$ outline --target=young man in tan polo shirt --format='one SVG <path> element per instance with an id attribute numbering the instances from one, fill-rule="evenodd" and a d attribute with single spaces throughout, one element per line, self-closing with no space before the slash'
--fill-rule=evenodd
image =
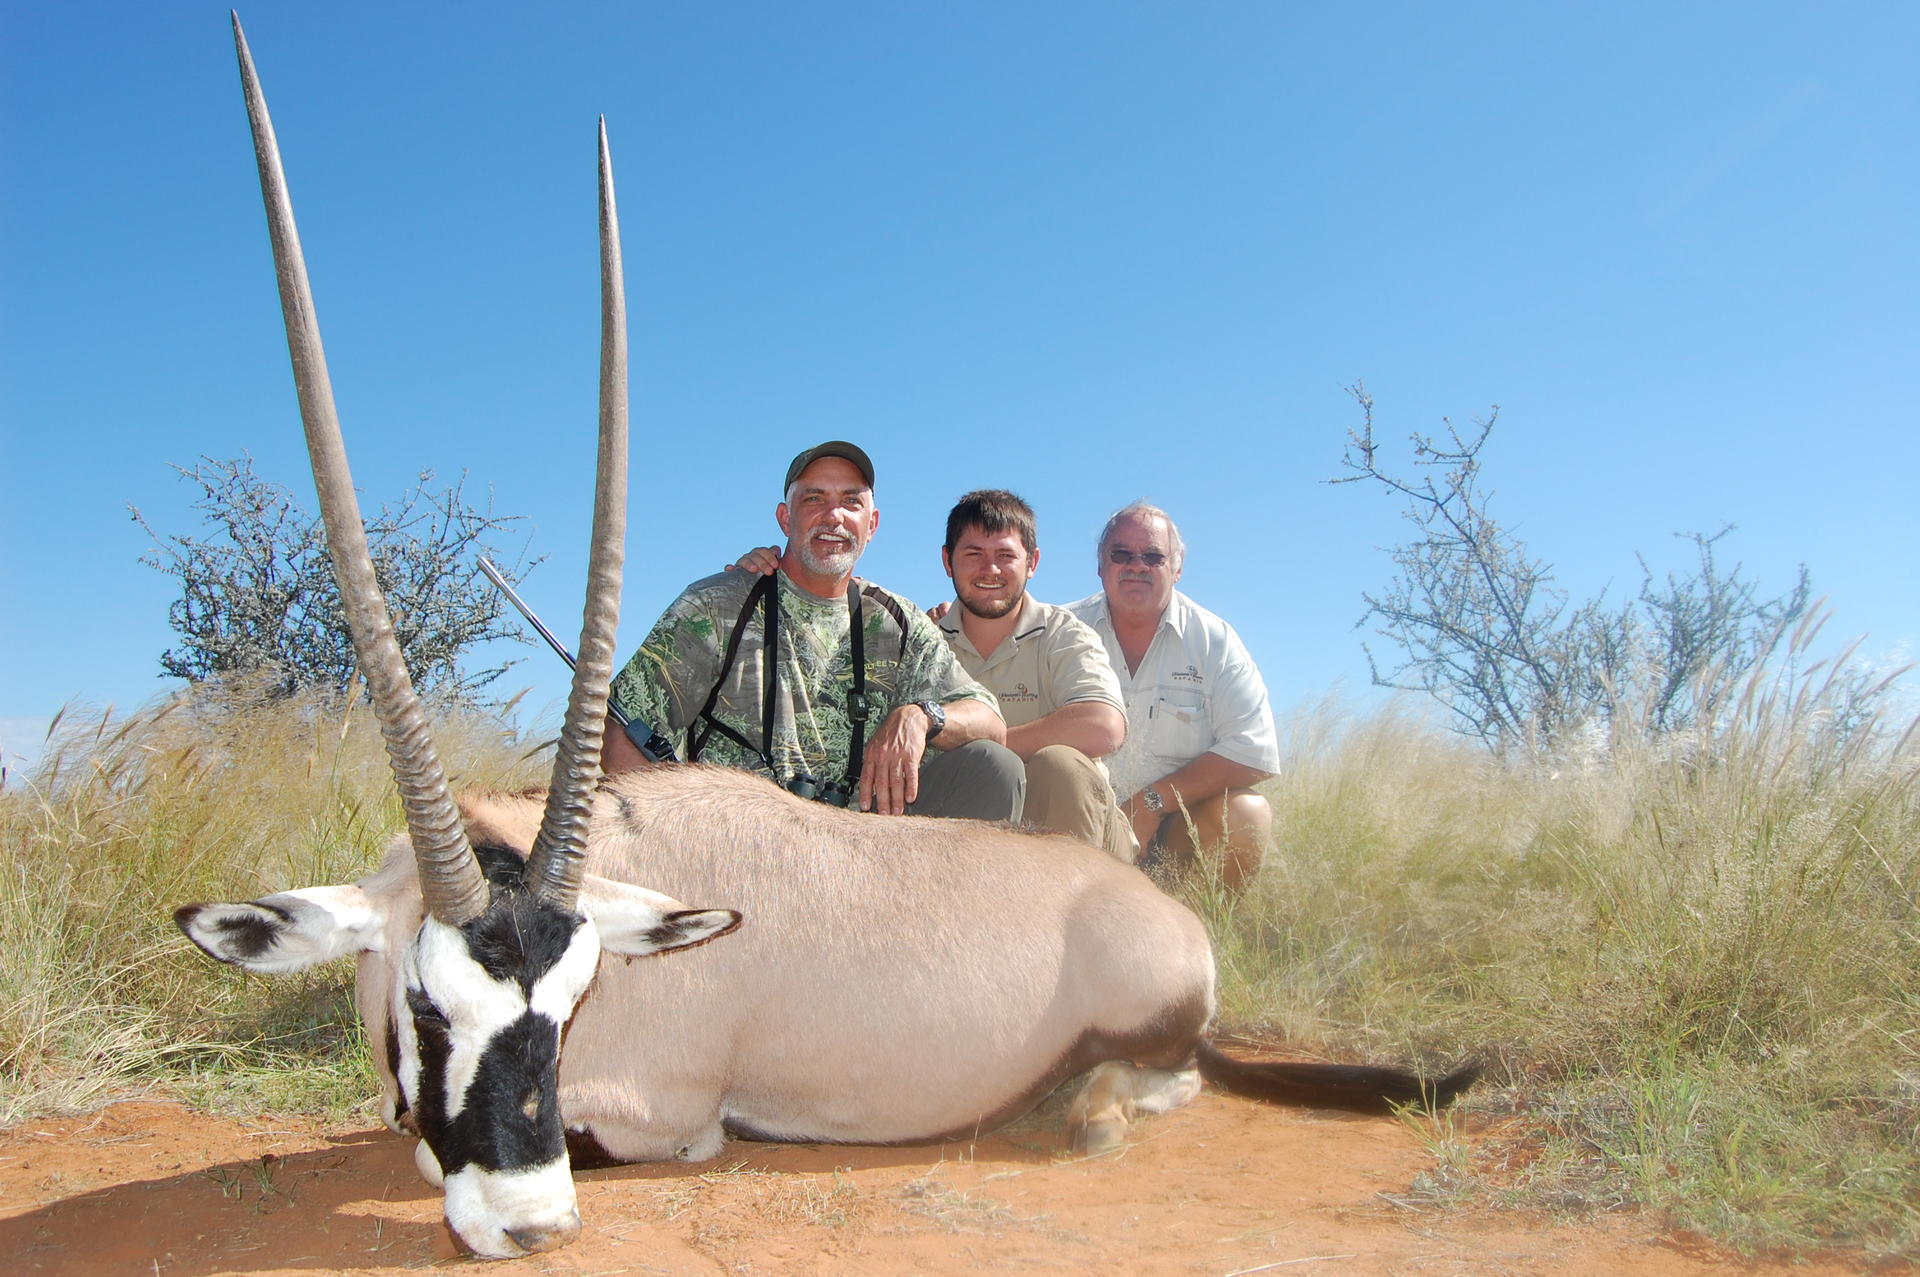
<path id="1" fill-rule="evenodd" d="M 1027 764 L 1025 822 L 1071 836 L 1131 863 L 1136 852 L 1131 824 L 1118 807 L 1101 758 L 1121 747 L 1128 725 L 1120 685 L 1100 636 L 1065 608 L 1037 601 L 1026 589 L 1040 562 L 1033 511 L 1020 497 L 1002 490 L 980 490 L 964 495 L 949 514 L 941 563 L 955 584 L 956 600 L 936 620 L 964 671 L 995 694 L 1007 726 L 1005 745 Z"/>

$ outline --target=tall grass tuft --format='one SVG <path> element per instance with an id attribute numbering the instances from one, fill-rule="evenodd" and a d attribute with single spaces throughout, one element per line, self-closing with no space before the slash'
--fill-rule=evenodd
<path id="1" fill-rule="evenodd" d="M 1920 727 L 1879 682 L 1852 675 L 1849 663 L 1805 664 L 1814 629 L 1796 634 L 1787 665 L 1712 691 L 1713 714 L 1683 738 L 1622 729 L 1556 757 L 1501 761 L 1394 708 L 1359 720 L 1325 704 L 1295 716 L 1287 773 L 1268 787 L 1276 812 L 1276 849 L 1251 891 L 1232 901 L 1202 883 L 1188 887 L 1217 936 L 1226 1025 L 1334 1054 L 1394 1057 L 1439 1066 L 1476 1053 L 1491 1067 L 1468 1109 L 1505 1115 L 1502 1129 L 1527 1131 L 1521 1152 L 1500 1141 L 1447 1148 L 1433 1190 L 1540 1207 L 1654 1206 L 1685 1226 L 1749 1249 L 1844 1247 L 1875 1257 L 1920 1253 Z"/>
<path id="2" fill-rule="evenodd" d="M 338 1067 L 360 1050 L 347 997 L 348 963 L 302 978 L 258 980 L 205 961 L 172 927 L 172 908 L 191 901 L 248 898 L 291 887 L 352 880 L 376 861 L 401 820 L 378 729 L 367 708 L 318 698 L 272 698 L 260 684 L 201 685 L 130 715 L 69 709 L 56 721 L 39 764 L 0 791 L 0 842 L 8 853 L 0 880 L 0 980 L 0 1122 L 88 1105 L 160 1081 L 297 1106 L 339 1108 L 369 1094 L 362 1072 Z M 455 783 L 514 787 L 544 781 L 544 767 L 502 724 L 472 713 L 440 715 L 434 736 Z"/>

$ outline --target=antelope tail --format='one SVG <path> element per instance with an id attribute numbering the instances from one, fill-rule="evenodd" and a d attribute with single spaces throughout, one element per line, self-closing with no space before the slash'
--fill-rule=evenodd
<path id="1" fill-rule="evenodd" d="M 1434 1111 L 1445 1107 L 1477 1079 L 1481 1068 L 1472 1063 L 1438 1079 L 1427 1079 L 1408 1071 L 1389 1067 L 1299 1062 L 1253 1062 L 1234 1059 L 1203 1038 L 1196 1051 L 1196 1063 L 1204 1079 L 1236 1094 L 1272 1102 L 1302 1104 L 1377 1112 L 1401 1105 L 1417 1105 Z"/>

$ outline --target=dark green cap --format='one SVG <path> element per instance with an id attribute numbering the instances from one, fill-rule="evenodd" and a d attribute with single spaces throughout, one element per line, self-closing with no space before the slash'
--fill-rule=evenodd
<path id="1" fill-rule="evenodd" d="M 864 450 L 849 442 L 836 440 L 819 444 L 798 454 L 788 468 L 782 490 L 783 497 L 805 469 L 817 460 L 827 457 L 835 457 L 847 460 L 857 467 L 870 489 L 874 486 L 874 466 Z"/>

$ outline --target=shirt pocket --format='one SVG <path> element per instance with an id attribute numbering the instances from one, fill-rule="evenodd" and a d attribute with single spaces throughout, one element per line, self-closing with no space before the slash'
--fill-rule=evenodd
<path id="1" fill-rule="evenodd" d="M 1206 695 L 1196 688 L 1174 684 L 1160 684 L 1152 711 L 1152 727 L 1147 744 L 1154 754 L 1187 762 L 1205 752 L 1212 742 Z"/>

